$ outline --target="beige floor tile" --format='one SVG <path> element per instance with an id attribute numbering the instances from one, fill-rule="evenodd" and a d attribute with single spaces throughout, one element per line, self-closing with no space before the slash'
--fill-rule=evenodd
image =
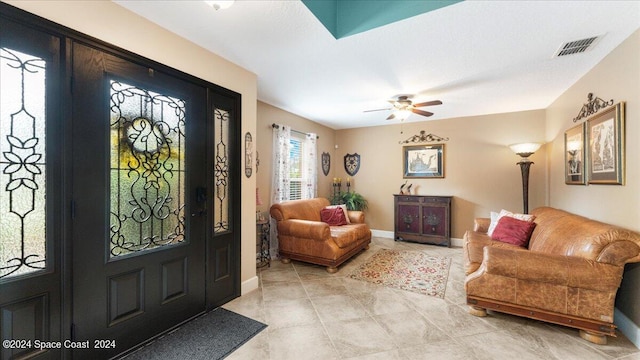
<path id="1" fill-rule="evenodd" d="M 291 282 L 272 282 L 263 286 L 262 290 L 263 294 L 264 301 L 270 301 L 285 300 L 307 298 L 307 294 L 301 282 L 299 281 L 295 281 Z"/>
<path id="2" fill-rule="evenodd" d="M 393 313 L 404 312 L 410 310 L 411 308 L 404 300 L 402 296 L 398 294 L 392 289 L 381 286 L 372 291 L 365 293 L 355 293 L 353 295 L 363 306 L 370 315 L 379 315 Z"/>
<path id="3" fill-rule="evenodd" d="M 276 282 L 287 282 L 300 281 L 298 275 L 295 271 L 293 267 L 289 267 L 285 269 L 280 268 L 276 268 L 260 271 L 260 279 L 263 285 L 265 285 Z"/>
<path id="4" fill-rule="evenodd" d="M 442 310 L 422 311 L 423 316 L 440 328 L 446 333 L 453 338 L 490 332 L 498 330 L 483 318 L 476 317 L 467 313 L 466 307 L 462 307 L 454 304 L 449 304 Z"/>
<path id="5" fill-rule="evenodd" d="M 347 289 L 344 285 L 341 278 L 331 278 L 327 279 L 317 279 L 306 281 L 303 284 L 305 290 L 310 298 L 333 295 L 343 295 L 348 293 Z"/>
<path id="6" fill-rule="evenodd" d="M 336 321 L 350 320 L 355 319 L 368 317 L 367 313 L 359 302 L 349 294 L 340 295 L 334 295 L 312 298 L 311 300 L 322 322 L 325 323 Z"/>
<path id="7" fill-rule="evenodd" d="M 450 339 L 448 335 L 428 321 L 417 311 L 411 310 L 411 311 L 374 316 L 374 318 L 383 328 L 398 347 L 405 347 Z"/>
<path id="8" fill-rule="evenodd" d="M 403 355 L 403 359 L 412 360 L 473 360 L 477 359 L 473 354 L 473 352 L 465 346 L 460 344 L 453 340 L 442 341 L 403 348 L 400 350 Z M 497 356 L 493 359 L 511 359 Z"/>
<path id="9" fill-rule="evenodd" d="M 382 352 L 346 358 L 349 360 L 401 360 L 406 359 L 400 350 L 391 350 Z"/>
<path id="10" fill-rule="evenodd" d="M 309 299 L 295 299 L 291 300 L 285 300 L 265 301 L 265 320 L 270 329 L 277 329 L 287 327 L 307 325 L 316 325 L 320 322 L 314 307 Z"/>
<path id="11" fill-rule="evenodd" d="M 322 360 L 339 359 L 339 355 L 330 340 L 322 326 L 318 324 L 314 325 L 308 325 L 269 330 L 269 354 L 271 359 L 286 360 L 295 360 L 306 359 L 311 360 L 315 359 Z M 258 356 L 253 359 L 259 359 Z"/>
<path id="12" fill-rule="evenodd" d="M 360 319 L 331 322 L 324 324 L 328 334 L 334 345 L 342 357 L 345 358 L 370 354 L 391 350 L 396 348 L 393 342 L 384 330 L 374 319 L 368 317 Z"/>

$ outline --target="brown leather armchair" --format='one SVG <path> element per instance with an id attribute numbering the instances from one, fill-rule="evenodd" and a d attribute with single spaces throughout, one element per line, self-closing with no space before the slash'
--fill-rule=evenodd
<path id="1" fill-rule="evenodd" d="M 368 249 L 371 239 L 371 232 L 368 225 L 364 223 L 364 213 L 360 211 L 347 211 L 351 224 L 339 226 L 331 226 L 321 221 L 320 211 L 331 203 L 325 198 L 314 198 L 316 199 L 294 200 L 272 205 L 270 209 L 270 214 L 277 222 L 280 259 L 287 264 L 291 259 L 326 266 L 328 272 L 335 273 L 339 265 L 364 249 Z"/>
<path id="2" fill-rule="evenodd" d="M 621 282 L 625 264 L 640 261 L 640 235 L 634 232 L 549 207 L 542 207 L 532 211 L 536 225 L 527 248 L 492 240 L 486 233 L 490 219 L 476 219 L 474 231 L 468 231 L 464 237 L 464 251 L 466 276 L 465 285 L 470 312 L 477 316 L 486 316 L 487 309 L 545 321 L 580 329 L 580 336 L 586 340 L 600 344 L 606 343 L 606 335 L 615 336 L 615 327 L 613 320 L 616 293 Z"/>

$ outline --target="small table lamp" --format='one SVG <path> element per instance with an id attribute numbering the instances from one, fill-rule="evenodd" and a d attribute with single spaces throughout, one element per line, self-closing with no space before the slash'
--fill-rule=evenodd
<path id="1" fill-rule="evenodd" d="M 513 144 L 508 146 L 517 154 L 522 157 L 521 161 L 516 164 L 520 166 L 522 175 L 523 197 L 523 213 L 528 215 L 528 191 L 529 169 L 533 162 L 527 158 L 537 151 L 541 147 L 542 143 L 521 143 L 519 144 Z"/>

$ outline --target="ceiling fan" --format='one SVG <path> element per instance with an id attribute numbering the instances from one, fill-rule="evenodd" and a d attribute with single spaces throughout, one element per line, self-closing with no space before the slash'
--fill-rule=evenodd
<path id="1" fill-rule="evenodd" d="M 394 100 L 387 100 L 394 106 L 391 108 L 368 110 L 363 112 L 370 112 L 388 110 L 395 110 L 386 120 L 390 120 L 398 118 L 402 121 L 408 117 L 412 113 L 413 113 L 427 117 L 433 115 L 433 113 L 426 111 L 418 109 L 418 108 L 428 106 L 438 105 L 442 104 L 442 101 L 436 100 L 414 104 L 412 102 L 409 95 L 400 95 Z"/>

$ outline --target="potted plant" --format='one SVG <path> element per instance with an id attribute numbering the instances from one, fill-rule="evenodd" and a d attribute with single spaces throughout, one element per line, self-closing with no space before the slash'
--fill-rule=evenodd
<path id="1" fill-rule="evenodd" d="M 348 210 L 353 210 L 362 211 L 368 209 L 368 203 L 366 199 L 360 194 L 355 192 L 343 192 L 340 196 L 341 203 L 346 205 Z"/>

